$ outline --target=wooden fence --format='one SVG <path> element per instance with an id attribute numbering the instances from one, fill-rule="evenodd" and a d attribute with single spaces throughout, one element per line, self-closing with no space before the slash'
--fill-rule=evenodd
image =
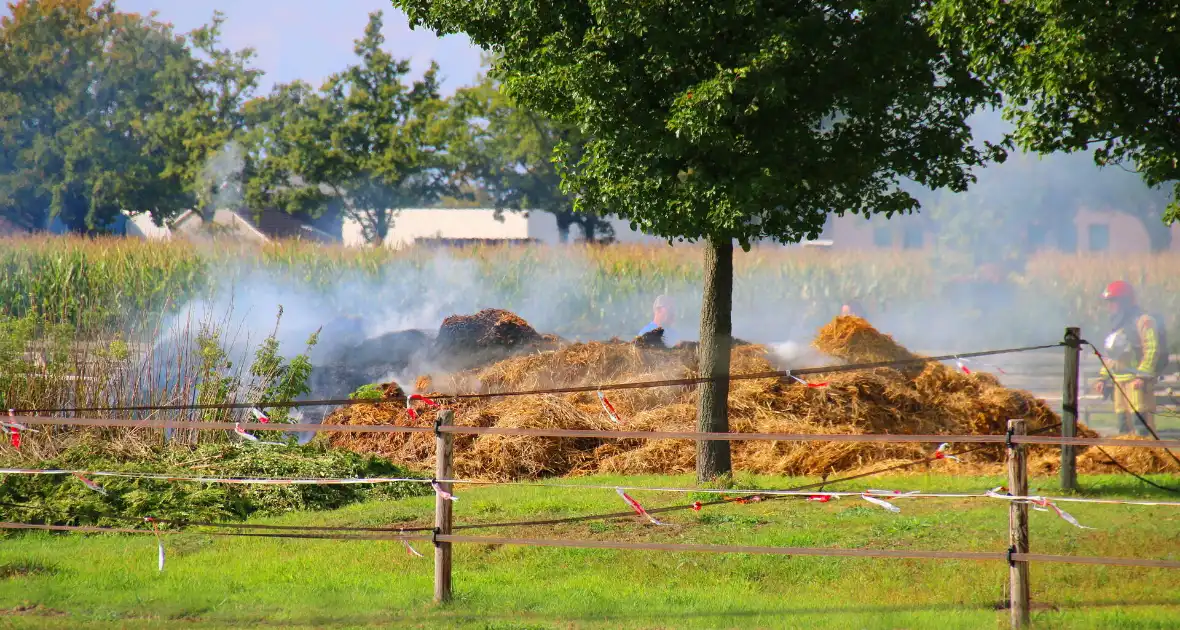
<path id="1" fill-rule="evenodd" d="M 711 433 L 691 431 L 663 432 L 616 430 L 575 430 L 456 426 L 453 410 L 439 410 L 433 427 L 390 425 L 335 425 L 142 421 L 108 418 L 13 417 L 9 419 L 29 425 L 62 425 L 252 431 L 303 431 L 369 433 L 435 433 L 436 477 L 431 481 L 436 497 L 434 527 L 429 535 L 401 535 L 396 540 L 430 540 L 435 547 L 434 600 L 448 602 L 453 596 L 452 545 L 468 543 L 600 548 L 658 551 L 682 551 L 885 558 L 958 559 L 1007 562 L 1009 566 L 1011 626 L 1019 629 L 1029 624 L 1029 562 L 1052 562 L 1156 568 L 1180 568 L 1180 561 L 1125 558 L 1060 556 L 1031 553 L 1028 521 L 1029 502 L 1026 451 L 1027 444 L 1053 444 L 1062 446 L 1061 482 L 1064 489 L 1076 489 L 1075 452 L 1077 446 L 1116 445 L 1134 448 L 1180 448 L 1180 440 L 1133 441 L 1076 437 L 1082 366 L 1080 330 L 1069 328 L 1061 345 L 1062 437 L 1028 434 L 1024 419 L 1009 420 L 1007 435 L 938 435 Z M 721 440 L 767 440 L 823 442 L 877 442 L 1005 444 L 1007 455 L 1009 508 L 1009 548 L 992 552 L 794 548 L 534 539 L 455 535 L 452 510 L 453 438 L 456 433 L 567 437 L 662 439 Z M 10 523 L 1 525 L 13 528 L 38 528 L 29 524 Z M 87 529 L 44 525 L 44 529 L 82 530 Z M 526 395 L 526 391 L 492 395 Z"/>

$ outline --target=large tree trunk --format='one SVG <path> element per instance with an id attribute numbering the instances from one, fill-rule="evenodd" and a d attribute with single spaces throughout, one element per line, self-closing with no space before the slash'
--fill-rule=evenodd
<path id="1" fill-rule="evenodd" d="M 376 214 L 376 220 L 374 228 L 374 233 L 373 244 L 379 248 L 383 246 L 389 231 L 389 219 L 388 212 L 380 209 Z"/>
<path id="2" fill-rule="evenodd" d="M 728 402 L 729 382 L 727 378 L 730 366 L 732 292 L 733 274 L 733 240 L 712 238 L 708 241 L 705 256 L 705 280 L 701 314 L 700 343 L 698 349 L 699 369 L 700 375 L 716 378 L 699 386 L 698 430 L 704 432 L 728 432 Z M 697 479 L 703 482 L 731 472 L 730 442 L 726 441 L 702 441 L 697 443 Z"/>
<path id="3" fill-rule="evenodd" d="M 555 215 L 559 243 L 564 244 L 568 243 L 570 227 L 572 223 L 572 218 L 569 212 L 554 212 L 554 217 Z"/>
<path id="4" fill-rule="evenodd" d="M 369 244 L 380 250 L 384 245 L 392 225 L 392 220 L 391 212 L 387 210 L 375 210 L 366 214 L 354 213 L 354 215 L 370 221 L 370 228 L 367 235 Z"/>
<path id="5" fill-rule="evenodd" d="M 583 228 L 585 243 L 592 244 L 596 242 L 596 234 L 597 222 L 596 217 L 588 215 L 584 218 L 581 224 Z"/>

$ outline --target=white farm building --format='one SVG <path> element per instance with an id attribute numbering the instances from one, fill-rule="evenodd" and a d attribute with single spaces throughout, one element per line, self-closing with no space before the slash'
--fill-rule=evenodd
<path id="1" fill-rule="evenodd" d="M 486 241 L 516 243 L 556 244 L 560 242 L 556 219 L 552 214 L 544 212 L 503 212 L 498 220 L 494 209 L 476 208 L 459 209 L 407 209 L 398 212 L 385 242 L 386 246 L 398 248 L 420 243 L 457 243 Z M 634 243 L 663 242 L 658 239 L 632 230 L 627 222 L 613 218 L 608 220 L 613 225 L 616 242 Z M 349 246 L 365 245 L 361 225 L 354 220 L 345 218 L 342 229 L 342 243 Z M 578 241 L 583 237 L 577 225 L 570 227 L 569 241 Z"/>

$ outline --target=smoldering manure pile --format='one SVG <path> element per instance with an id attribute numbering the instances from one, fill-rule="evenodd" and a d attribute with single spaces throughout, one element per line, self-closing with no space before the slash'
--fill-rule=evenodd
<path id="1" fill-rule="evenodd" d="M 777 378 L 732 381 L 729 402 L 731 432 L 881 434 L 1001 434 L 1010 418 L 1026 418 L 1030 431 L 1044 429 L 1044 435 L 1059 435 L 1057 415 L 1043 401 L 1026 392 L 1004 388 L 991 374 L 965 374 L 938 363 L 917 364 L 814 376 L 828 385 L 816 388 Z M 622 341 L 569 343 L 533 332 L 522 321 L 499 312 L 465 319 L 463 335 L 482 352 L 496 343 L 488 325 L 509 320 L 507 337 L 520 353 L 484 366 L 448 374 L 421 375 L 411 393 L 488 393 L 696 377 L 696 352 L 690 348 L 664 348 Z M 499 481 L 597 473 L 639 474 L 691 472 L 696 462 L 692 440 L 607 439 L 455 434 L 455 464 L 458 477 Z M 928 457 L 930 446 L 918 444 L 732 441 L 734 469 L 754 473 L 815 476 Z M 459 426 L 618 430 L 593 392 L 447 401 Z M 695 385 L 607 391 L 624 429 L 646 431 L 695 431 L 697 392 Z M 812 344 L 823 354 L 851 363 L 913 359 L 914 355 L 858 317 L 840 316 L 822 328 Z M 432 434 L 339 434 L 328 437 L 333 445 L 384 456 L 418 469 L 434 469 L 434 444 Z M 324 421 L 330 424 L 357 425 L 408 424 L 431 427 L 435 412 L 422 409 L 416 422 L 408 418 L 404 403 L 348 406 L 335 411 Z M 777 371 L 776 358 L 763 346 L 745 344 L 732 349 L 732 373 Z M 965 456 L 962 463 L 938 463 L 962 472 L 993 471 L 1004 458 L 1002 445 L 984 447 Z M 1051 473 L 1058 451 L 1055 447 L 1032 447 L 1033 471 Z M 1083 470 L 1105 471 L 1100 460 L 1084 450 L 1078 463 Z M 1080 426 L 1079 435 L 1096 436 L 1090 429 Z M 396 384 L 386 392 L 402 395 Z"/>

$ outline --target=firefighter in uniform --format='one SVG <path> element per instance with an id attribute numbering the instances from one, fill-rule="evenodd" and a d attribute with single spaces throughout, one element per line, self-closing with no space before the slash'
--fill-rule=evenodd
<path id="1" fill-rule="evenodd" d="M 1109 369 L 1103 367 L 1096 388 L 1099 394 L 1113 398 L 1120 434 L 1128 434 L 1134 431 L 1141 435 L 1149 435 L 1145 423 L 1154 431 L 1155 387 L 1168 353 L 1158 321 L 1140 308 L 1136 300 L 1131 286 L 1126 281 L 1117 281 L 1110 284 L 1102 294 L 1112 318 L 1112 330 L 1105 340 L 1103 352 Z"/>

